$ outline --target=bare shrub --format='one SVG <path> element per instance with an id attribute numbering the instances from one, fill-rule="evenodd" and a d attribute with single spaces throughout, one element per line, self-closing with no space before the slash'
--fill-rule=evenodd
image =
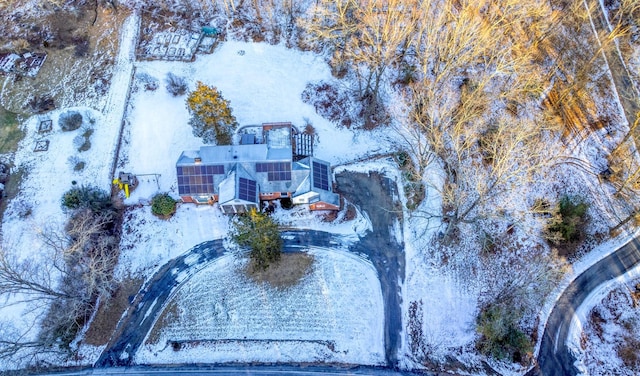
<path id="1" fill-rule="evenodd" d="M 181 77 L 169 72 L 166 77 L 165 80 L 167 90 L 171 95 L 176 96 L 184 95 L 188 88 L 188 86 L 185 78 Z"/>
<path id="2" fill-rule="evenodd" d="M 58 122 L 62 130 L 66 132 L 73 131 L 78 129 L 82 126 L 83 122 L 83 116 L 79 113 L 75 111 L 70 111 L 60 114 Z"/>
<path id="3" fill-rule="evenodd" d="M 145 73 L 141 73 L 137 75 L 136 74 L 137 79 L 141 82 L 143 86 L 145 91 L 154 91 L 158 88 L 159 84 L 158 85 L 158 80 L 150 75 Z"/>
<path id="4" fill-rule="evenodd" d="M 348 128 L 352 127 L 353 121 L 348 115 L 350 106 L 349 99 L 345 93 L 340 91 L 334 86 L 326 82 L 319 82 L 315 83 L 309 83 L 301 95 L 303 102 L 314 106 L 317 113 L 326 119 L 338 125 Z"/>
<path id="5" fill-rule="evenodd" d="M 41 96 L 35 95 L 29 99 L 27 105 L 33 112 L 37 113 L 41 113 L 55 109 L 55 105 L 54 100 L 51 96 L 45 95 Z"/>

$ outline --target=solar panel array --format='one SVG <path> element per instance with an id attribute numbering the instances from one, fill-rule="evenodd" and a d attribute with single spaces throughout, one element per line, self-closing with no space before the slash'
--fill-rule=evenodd
<path id="1" fill-rule="evenodd" d="M 239 180 L 239 186 L 238 197 L 242 200 L 253 202 L 256 202 L 257 186 L 256 181 L 240 177 Z"/>
<path id="2" fill-rule="evenodd" d="M 256 172 L 260 173 L 263 172 L 267 172 L 268 176 L 268 181 L 286 181 L 291 180 L 291 162 L 260 162 L 256 164 Z"/>
<path id="3" fill-rule="evenodd" d="M 329 189 L 329 181 L 328 166 L 324 164 L 313 161 L 313 186 L 316 188 L 328 191 Z"/>
<path id="4" fill-rule="evenodd" d="M 178 166 L 177 168 L 178 190 L 180 195 L 186 194 L 209 195 L 214 193 L 214 175 L 224 174 L 224 165 L 198 165 L 196 166 Z"/>

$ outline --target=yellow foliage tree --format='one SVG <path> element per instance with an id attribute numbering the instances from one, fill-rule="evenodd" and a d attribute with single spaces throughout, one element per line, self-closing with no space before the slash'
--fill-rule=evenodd
<path id="1" fill-rule="evenodd" d="M 194 135 L 203 138 L 204 143 L 216 143 L 220 145 L 226 145 L 231 144 L 231 137 L 237 125 L 237 121 L 232 113 L 232 109 L 229 104 L 229 101 L 223 98 L 221 93 L 214 87 L 208 86 L 199 81 L 197 83 L 196 90 L 192 91 L 187 98 L 187 107 L 191 114 L 190 124 L 193 128 Z"/>

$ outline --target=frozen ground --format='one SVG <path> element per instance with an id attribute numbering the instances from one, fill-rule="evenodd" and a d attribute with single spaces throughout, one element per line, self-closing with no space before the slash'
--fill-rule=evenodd
<path id="1" fill-rule="evenodd" d="M 568 341 L 568 346 L 578 359 L 576 365 L 584 375 L 616 374 L 623 375 L 632 375 L 636 373 L 624 365 L 621 360 L 617 350 L 619 345 L 623 343 L 623 336 L 628 335 L 637 339 L 640 332 L 640 312 L 637 307 L 638 301 L 634 301 L 629 292 L 635 291 L 635 285 L 640 283 L 640 265 L 636 267 L 624 275 L 601 285 L 591 293 L 577 311 L 572 321 Z"/>
<path id="2" fill-rule="evenodd" d="M 192 89 L 198 80 L 218 88 L 230 103 L 240 125 L 290 121 L 301 128 L 309 121 L 320 137 L 314 155 L 344 168 L 360 171 L 383 171 L 402 186 L 397 166 L 387 160 L 354 164 L 350 162 L 372 154 L 393 151 L 392 140 L 397 137 L 390 128 L 369 132 L 339 129 L 316 114 L 313 107 L 302 102 L 300 95 L 309 81 L 332 80 L 329 68 L 321 56 L 260 43 L 224 42 L 210 55 L 199 55 L 194 63 L 157 61 L 135 63 L 137 74 L 147 74 L 160 82 L 156 91 L 145 91 L 143 85 L 136 81 L 127 112 L 119 169 L 139 175 L 141 184 L 124 203 L 130 205 L 125 214 L 118 277 L 134 274 L 149 277 L 162 264 L 203 241 L 226 236 L 229 229 L 228 217 L 222 215 L 216 206 L 180 205 L 175 216 L 167 221 L 159 220 L 150 213 L 148 202 L 157 192 L 168 192 L 177 198 L 175 162 L 183 150 L 198 149 L 202 141 L 192 135 L 184 96 L 173 97 L 164 88 L 164 79 L 169 72 L 185 77 Z M 61 194 L 70 188 L 72 179 L 79 184 L 95 184 L 107 190 L 111 186 L 109 173 L 132 68 L 132 44 L 123 44 L 107 103 L 100 113 L 88 108 L 78 108 L 86 117 L 95 119 L 91 150 L 77 155 L 88 164 L 81 172 L 74 172 L 66 159 L 74 154 L 73 139 L 79 131 L 64 134 L 57 128 L 49 135 L 50 151 L 32 154 L 34 140 L 45 137 L 34 133 L 38 120 L 34 118 L 24 124 L 27 135 L 16 157 L 16 164 L 27 172 L 19 198 L 12 203 L 3 223 L 5 247 L 12 247 L 22 257 L 37 257 L 42 244 L 38 233 L 47 226 L 60 227 L 66 218 L 59 205 Z M 335 342 L 334 350 L 314 342 L 302 345 L 310 360 L 320 358 L 331 361 L 377 364 L 384 358 L 382 340 L 382 303 L 378 286 L 374 295 L 372 285 L 377 282 L 372 269 L 343 255 L 317 252 L 318 267 L 292 294 L 298 294 L 292 304 L 309 306 L 303 310 L 307 318 L 329 320 L 323 331 L 302 330 L 298 333 L 305 339 Z M 406 215 L 404 225 L 397 224 L 392 230 L 406 246 L 406 274 L 403 286 L 403 322 L 407 323 L 410 302 L 422 302 L 423 332 L 433 360 L 470 350 L 476 335 L 473 328 L 480 285 L 468 285 L 445 271 L 426 256 L 427 241 L 439 224 Z M 198 333 L 220 338 L 221 326 L 201 327 L 209 322 L 196 322 L 191 333 L 168 327 L 165 340 L 139 353 L 139 362 L 197 361 L 208 359 L 235 361 L 259 360 L 266 361 L 294 359 L 296 346 L 285 343 L 265 349 L 261 342 L 204 344 L 195 348 L 187 346 L 177 353 L 164 346 L 167 339 L 194 339 Z M 287 294 L 252 285 L 235 272 L 242 263 L 229 256 L 214 268 L 193 278 L 184 289 L 214 294 L 212 299 L 217 299 L 233 281 L 241 286 L 247 304 L 254 304 L 253 295 L 285 304 Z M 320 215 L 298 208 L 290 211 L 278 210 L 274 216 L 286 225 L 328 231 L 355 238 L 372 228 L 365 215 L 359 212 L 355 220 L 324 223 Z M 266 328 L 258 322 L 238 319 L 225 336 L 240 334 L 240 325 L 257 324 L 241 330 L 258 339 L 265 339 Z M 40 311 L 23 314 L 25 306 L 13 306 L 0 312 L 5 320 L 27 331 L 20 317 L 30 319 Z M 404 367 L 420 367 L 419 362 L 410 355 L 405 331 L 399 357 Z M 437 193 L 430 190 L 421 208 L 425 212 L 437 212 L 439 204 Z M 132 43 L 137 20 L 131 18 L 122 34 Z M 319 296 L 334 305 L 333 316 L 321 317 L 327 306 L 319 303 Z M 18 204 L 32 203 L 32 214 L 21 219 Z M 270 331 L 292 340 L 293 332 L 269 327 Z M 204 298 L 196 308 L 210 312 L 215 307 Z M 264 309 L 284 315 L 294 313 L 277 310 L 273 303 L 264 305 Z M 368 334 L 361 339 L 348 337 L 354 329 Z M 202 281 L 203 276 L 220 278 L 220 285 Z M 359 305 L 348 302 L 348 296 L 370 308 L 361 312 Z M 228 308 L 229 320 L 243 316 Z M 56 122 L 59 111 L 47 115 Z M 608 248 L 594 254 L 601 255 L 612 249 Z"/>
<path id="3" fill-rule="evenodd" d="M 315 257 L 311 272 L 296 285 L 283 290 L 275 289 L 266 284 L 257 284 L 246 277 L 243 271 L 247 260 L 230 254 L 221 258 L 184 283 L 166 307 L 173 307 L 175 317 L 160 332 L 156 340 L 148 340 L 136 357 L 137 363 L 254 362 L 310 362 L 317 361 L 375 365 L 384 363 L 383 314 L 382 295 L 375 270 L 368 261 L 342 250 L 312 249 L 307 251 Z M 179 352 L 167 345 L 167 341 L 185 341 L 183 348 Z"/>
<path id="4" fill-rule="evenodd" d="M 56 271 L 51 267 L 50 252 L 43 244 L 43 236 L 53 231 L 61 231 L 67 217 L 60 205 L 62 194 L 75 185 L 94 185 L 106 190 L 110 189 L 110 171 L 120 123 L 124 109 L 132 64 L 131 57 L 137 21 L 136 17 L 129 17 L 121 33 L 122 46 L 116 61 L 113 79 L 105 108 L 101 112 L 88 107 L 65 108 L 30 118 L 21 125 L 26 135 L 21 142 L 15 155 L 13 173 L 23 173 L 19 194 L 9 204 L 2 223 L 2 248 L 20 260 L 29 260 L 43 270 L 49 270 L 55 286 Z M 40 303 L 15 304 L 25 298 L 21 296 L 9 296 L 0 301 L 0 336 L 8 334 L 10 338 L 28 340 L 38 334 L 38 323 L 48 305 Z M 79 112 L 83 117 L 82 128 L 69 132 L 63 132 L 57 122 L 60 114 L 69 111 Z M 91 146 L 89 150 L 80 152 L 74 140 L 87 129 L 92 129 L 93 133 L 90 138 Z M 47 119 L 52 121 L 52 131 L 38 134 L 39 123 Z M 14 362 L 8 362 L 5 367 L 20 367 L 31 358 L 17 356 Z M 48 151 L 34 152 L 36 141 L 49 141 Z M 73 167 L 78 160 L 85 163 L 83 170 L 75 171 Z M 78 158 L 71 162 L 70 157 Z"/>

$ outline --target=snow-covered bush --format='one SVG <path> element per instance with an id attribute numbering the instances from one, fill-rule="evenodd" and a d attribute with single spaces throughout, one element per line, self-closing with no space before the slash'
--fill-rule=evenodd
<path id="1" fill-rule="evenodd" d="M 73 155 L 68 158 L 68 162 L 74 171 L 79 171 L 85 168 L 85 162 L 75 155 Z M 81 138 L 82 142 L 84 142 L 84 138 Z M 75 143 L 75 138 L 74 141 Z"/>
<path id="2" fill-rule="evenodd" d="M 556 213 L 552 218 L 547 228 L 547 234 L 549 238 L 553 243 L 558 244 L 568 243 L 577 241 L 583 237 L 587 210 L 589 206 L 584 200 L 578 197 L 563 196 L 556 209 Z"/>
<path id="3" fill-rule="evenodd" d="M 64 193 L 61 202 L 63 209 L 78 210 L 76 209 L 87 208 L 97 213 L 110 211 L 113 209 L 110 196 L 107 192 L 99 188 L 90 186 L 82 186 L 80 187 L 75 187 Z"/>
<path id="4" fill-rule="evenodd" d="M 145 91 L 154 91 L 158 88 L 159 84 L 157 79 L 146 73 L 141 73 L 136 75 L 137 78 L 143 86 Z"/>
<path id="5" fill-rule="evenodd" d="M 354 122 L 349 115 L 351 113 L 349 99 L 345 92 L 340 91 L 337 87 L 326 82 L 308 83 L 302 94 L 302 101 L 313 106 L 318 114 L 328 120 L 340 126 L 350 128 Z"/>
<path id="6" fill-rule="evenodd" d="M 533 346 L 529 338 L 518 328 L 519 313 L 504 303 L 496 303 L 488 306 L 481 310 L 478 316 L 477 323 L 477 331 L 482 335 L 477 345 L 480 352 L 488 356 L 491 356 L 497 359 L 509 359 L 515 362 L 522 362 L 526 360 L 526 354 L 532 352 Z"/>
<path id="7" fill-rule="evenodd" d="M 66 132 L 73 131 L 80 128 L 83 123 L 83 116 L 79 112 L 73 111 L 67 111 L 67 112 L 60 114 L 58 122 L 62 130 Z"/>
<path id="8" fill-rule="evenodd" d="M 169 72 L 165 78 L 166 86 L 167 90 L 171 95 L 176 96 L 184 95 L 188 88 L 187 83 L 184 77 L 181 77 Z"/>

